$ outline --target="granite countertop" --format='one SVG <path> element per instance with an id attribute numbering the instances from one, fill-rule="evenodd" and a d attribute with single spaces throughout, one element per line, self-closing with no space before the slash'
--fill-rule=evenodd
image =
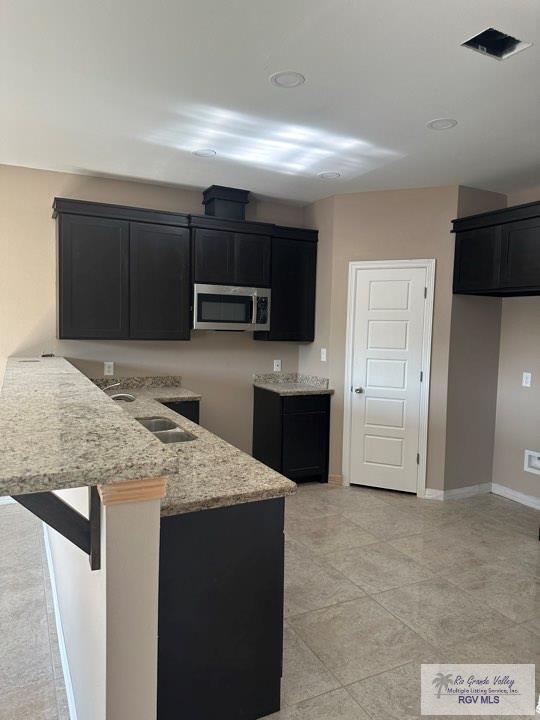
<path id="1" fill-rule="evenodd" d="M 292 373 L 274 372 L 276 373 L 260 374 L 254 375 L 254 386 L 260 388 L 270 391 L 283 396 L 290 396 L 334 394 L 334 390 L 329 387 L 329 379 L 297 373 Z"/>
<path id="2" fill-rule="evenodd" d="M 158 442 L 141 426 L 130 419 L 121 408 L 64 358 L 10 358 L 7 363 L 0 398 L 0 495 L 12 495 L 110 483 L 169 475 L 177 467 L 175 455 L 170 449 Z"/>
<path id="3" fill-rule="evenodd" d="M 127 390 L 122 384 L 115 392 L 128 391 L 136 397 L 135 402 L 122 403 L 122 409 L 132 417 L 147 417 L 156 416 L 170 418 L 180 427 L 196 437 L 193 441 L 174 443 L 166 446 L 172 449 L 176 457 L 176 471 L 169 475 L 166 496 L 162 499 L 161 514 L 167 516 L 281 497 L 292 494 L 296 491 L 296 485 L 286 478 L 202 427 L 162 405 L 159 400 L 179 400 L 199 399 L 198 395 L 174 386 L 131 388 Z M 179 396 L 179 390 L 187 394 Z M 161 444 L 159 440 L 153 439 L 156 443 Z"/>
<path id="4" fill-rule="evenodd" d="M 159 401 L 198 400 L 201 396 L 181 387 L 177 378 L 131 379 L 120 379 L 122 383 L 114 392 L 129 392 L 137 398 L 133 403 L 115 402 L 64 358 L 11 358 L 7 364 L 0 396 L 0 458 L 0 495 L 12 495 L 102 484 L 113 484 L 129 480 L 162 476 L 168 476 L 167 493 L 162 502 L 162 515 L 171 515 L 285 496 L 295 492 L 295 484 L 208 431 L 162 405 Z M 156 415 L 169 418 L 196 437 L 194 441 L 164 445 L 133 418 Z M 114 377 L 98 382 L 103 385 L 112 384 Z"/>

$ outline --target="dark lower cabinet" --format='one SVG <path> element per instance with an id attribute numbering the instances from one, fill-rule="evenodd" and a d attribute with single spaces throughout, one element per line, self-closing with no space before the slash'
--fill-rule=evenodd
<path id="1" fill-rule="evenodd" d="M 284 565 L 284 502 L 283 498 L 161 518 L 159 589 L 158 692 L 158 720 L 258 720 L 279 710 L 282 656 Z"/>
<path id="2" fill-rule="evenodd" d="M 254 387 L 253 443 L 253 457 L 296 482 L 316 480 L 320 482 L 328 482 L 329 435 L 330 419 L 330 394 L 316 395 L 283 396 L 263 388 Z"/>
<path id="3" fill-rule="evenodd" d="M 456 235 L 454 270 L 454 293 L 500 296 L 540 295 L 540 202 L 536 202 L 458 219 L 453 221 L 454 231 Z"/>
<path id="4" fill-rule="evenodd" d="M 199 420 L 200 402 L 197 400 L 191 400 L 189 401 L 181 401 L 163 402 L 162 404 L 173 411 L 185 417 L 195 423 L 199 424 Z"/>
<path id="5" fill-rule="evenodd" d="M 190 340 L 190 246 L 189 229 L 146 223 L 130 223 L 130 337 L 136 339 Z"/>
<path id="6" fill-rule="evenodd" d="M 61 214 L 58 226 L 59 256 L 59 338 L 92 339 L 129 338 L 129 222 L 117 219 Z"/>

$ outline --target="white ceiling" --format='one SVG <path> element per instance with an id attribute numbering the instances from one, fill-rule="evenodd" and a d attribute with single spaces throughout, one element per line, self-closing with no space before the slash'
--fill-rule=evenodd
<path id="1" fill-rule="evenodd" d="M 184 0 L 1 0 L 0 69 L 1 82 L 0 163 L 126 177 L 202 188 L 214 183 L 249 189 L 262 195 L 304 202 L 337 193 L 398 187 L 464 184 L 500 191 L 516 190 L 540 182 L 540 2 L 534 0 Z M 460 47 L 460 43 L 488 27 L 494 27 L 535 45 L 501 62 Z M 305 74 L 307 83 L 296 89 L 277 89 L 268 82 L 268 75 L 289 68 Z M 426 122 L 437 117 L 455 117 L 459 125 L 450 131 L 426 130 Z M 212 147 L 219 153 L 212 159 L 194 157 L 191 153 L 196 147 Z M 320 180 L 315 173 L 335 169 L 343 174 L 339 181 Z"/>

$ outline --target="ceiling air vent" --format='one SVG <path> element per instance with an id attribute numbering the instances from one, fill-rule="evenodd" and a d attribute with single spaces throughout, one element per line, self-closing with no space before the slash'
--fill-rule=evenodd
<path id="1" fill-rule="evenodd" d="M 525 42 L 513 37 L 493 28 L 489 28 L 461 44 L 462 45 L 483 54 L 499 60 L 503 60 L 531 46 L 532 43 Z"/>

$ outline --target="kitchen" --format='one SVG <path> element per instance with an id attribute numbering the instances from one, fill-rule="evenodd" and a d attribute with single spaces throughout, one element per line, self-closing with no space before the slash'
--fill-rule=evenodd
<path id="1" fill-rule="evenodd" d="M 311 18 L 296 4 L 274 3 L 263 28 L 253 6 L 233 10 L 161 7 L 159 39 L 149 34 L 144 2 L 126 19 L 118 4 L 46 18 L 34 3 L 36 26 L 25 30 L 26 10 L 9 8 L 13 39 L 29 32 L 39 47 L 39 25 L 48 45 L 30 64 L 10 37 L 5 44 L 25 83 L 10 86 L 0 170 L 0 349 L 2 457 L 0 472 L 3 608 L 0 694 L 7 717 L 52 720 L 166 720 L 182 712 L 189 718 L 371 720 L 420 716 L 419 666 L 428 663 L 538 663 L 538 402 L 539 188 L 532 162 L 537 131 L 531 92 L 538 63 L 534 8 L 524 6 L 522 18 L 487 2 L 452 19 L 445 8 L 444 49 L 433 50 L 431 31 L 442 22 L 427 2 L 407 18 L 384 2 L 385 23 L 416 28 L 382 59 L 377 44 L 385 36 L 372 8 L 323 8 Z M 494 24 L 522 39 L 501 59 L 467 45 L 467 38 Z M 274 43 L 287 13 L 298 45 L 262 62 L 258 43 Z M 373 77 L 362 77 L 364 104 L 351 96 L 346 53 L 354 53 L 354 68 L 372 63 Z M 315 58 L 330 30 L 344 39 L 323 69 Z M 88 74 L 64 29 L 86 49 L 99 47 Z M 359 45 L 349 34 L 362 19 L 374 34 Z M 56 102 L 41 93 L 47 73 L 56 73 Z M 500 94 L 501 86 L 514 88 L 519 118 Z M 179 46 L 173 28 L 190 24 L 197 30 Z M 382 86 L 406 120 L 397 123 Z M 203 28 L 227 26 L 229 39 Z M 193 67 L 201 84 L 190 94 Z"/>

